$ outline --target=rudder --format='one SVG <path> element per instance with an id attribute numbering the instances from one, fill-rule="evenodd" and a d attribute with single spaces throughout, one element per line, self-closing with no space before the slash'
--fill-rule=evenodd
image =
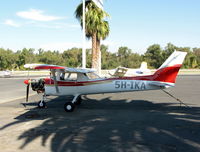
<path id="1" fill-rule="evenodd" d="M 187 52 L 174 51 L 168 58 L 158 69 L 154 74 L 153 77 L 154 81 L 159 81 L 171 83 L 175 83 L 178 72 L 181 67 L 185 57 L 187 53 Z"/>

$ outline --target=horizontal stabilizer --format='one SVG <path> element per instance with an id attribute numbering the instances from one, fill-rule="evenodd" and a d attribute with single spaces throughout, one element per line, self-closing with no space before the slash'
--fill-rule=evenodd
<path id="1" fill-rule="evenodd" d="M 164 88 L 173 87 L 174 85 L 174 83 L 170 83 L 160 82 L 150 82 L 149 85 L 160 87 Z"/>

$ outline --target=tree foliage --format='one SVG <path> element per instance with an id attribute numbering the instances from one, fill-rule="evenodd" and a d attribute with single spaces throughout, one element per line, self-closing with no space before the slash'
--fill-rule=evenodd
<path id="1" fill-rule="evenodd" d="M 93 68 L 97 69 L 97 73 L 99 73 L 101 68 L 100 69 L 101 53 L 101 43 L 100 45 L 101 40 L 105 40 L 109 34 L 109 32 L 110 30 L 108 21 L 105 20 L 105 18 L 109 16 L 106 12 L 98 7 L 92 0 L 88 0 L 85 4 L 86 9 L 85 16 L 85 26 L 86 36 L 88 39 L 92 39 L 92 68 Z M 83 5 L 82 2 L 76 9 L 75 11 L 75 15 L 79 22 L 80 22 L 81 26 L 83 26 Z"/>
<path id="2" fill-rule="evenodd" d="M 166 47 L 162 48 L 159 44 L 154 44 L 148 47 L 146 52 L 143 54 L 134 53 L 131 49 L 125 46 L 119 47 L 116 52 L 108 52 L 108 46 L 101 45 L 101 51 L 102 69 L 113 69 L 120 66 L 131 68 L 139 68 L 142 61 L 146 61 L 149 68 L 158 68 L 166 59 L 172 52 L 176 50 L 179 51 L 183 51 L 188 53 L 184 62 L 182 68 L 200 68 L 200 48 L 178 47 L 170 43 L 168 43 Z M 66 50 L 62 53 L 58 51 L 45 51 L 41 49 L 36 50 L 34 49 L 29 49 L 25 48 L 16 52 L 11 51 L 13 50 L 0 48 L 0 70 L 4 70 L 8 69 L 12 70 L 24 70 L 24 64 L 31 63 L 39 63 L 50 64 L 61 65 L 69 67 L 80 67 L 82 58 L 81 59 L 82 52 L 82 48 L 73 48 Z M 86 50 L 87 54 L 87 67 L 90 68 L 92 67 L 92 49 Z"/>
<path id="3" fill-rule="evenodd" d="M 153 67 L 157 68 L 161 65 L 163 61 L 163 56 L 164 58 L 165 54 L 162 50 L 160 46 L 161 45 L 155 44 L 153 45 L 152 45 L 148 48 L 146 53 L 144 54 L 144 58 L 146 62 L 151 66 L 149 67 Z"/>

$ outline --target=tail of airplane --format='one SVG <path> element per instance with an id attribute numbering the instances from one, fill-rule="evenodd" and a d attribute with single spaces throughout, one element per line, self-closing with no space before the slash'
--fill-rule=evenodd
<path id="1" fill-rule="evenodd" d="M 153 79 L 154 81 L 158 81 L 170 83 L 175 83 L 178 72 L 181 67 L 185 57 L 187 53 L 188 52 L 184 52 L 176 51 L 172 53 L 168 58 L 158 69 L 155 73 L 154 72 Z"/>

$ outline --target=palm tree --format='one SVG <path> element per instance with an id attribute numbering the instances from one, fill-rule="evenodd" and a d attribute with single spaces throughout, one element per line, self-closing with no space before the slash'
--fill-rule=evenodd
<path id="1" fill-rule="evenodd" d="M 108 22 L 104 20 L 104 18 L 109 16 L 107 13 L 98 7 L 96 5 L 92 0 L 88 0 L 90 1 L 86 1 L 86 27 L 86 36 L 88 39 L 92 39 L 92 68 L 97 69 L 97 72 L 100 73 L 101 65 L 101 59 L 100 44 L 101 40 L 104 40 L 109 34 L 109 26 Z M 82 7 L 83 4 L 81 2 L 76 9 L 75 14 L 76 17 L 79 21 L 82 27 L 83 24 L 82 17 L 83 12 Z"/>

